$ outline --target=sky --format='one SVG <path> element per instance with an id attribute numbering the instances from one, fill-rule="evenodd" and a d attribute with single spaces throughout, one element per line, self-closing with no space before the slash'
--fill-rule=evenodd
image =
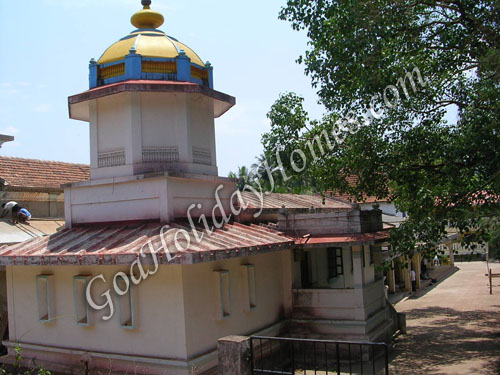
<path id="1" fill-rule="evenodd" d="M 67 97 L 88 90 L 88 63 L 91 58 L 98 59 L 105 49 L 134 29 L 130 22 L 131 15 L 142 8 L 139 0 L 32 0 L 16 1 L 0 0 L 1 55 L 0 62 L 0 134 L 14 135 L 15 141 L 2 145 L 0 155 L 89 164 L 89 131 L 87 123 L 68 119 Z M 160 29 L 191 47 L 205 61 L 210 61 L 214 67 L 214 89 L 236 97 L 237 105 L 216 121 L 217 157 L 220 175 L 225 176 L 239 166 L 250 166 L 262 151 L 260 140 L 263 133 L 270 129 L 266 114 L 281 92 L 293 91 L 304 96 L 306 108 L 313 118 L 321 117 L 322 111 L 309 79 L 304 73 L 304 67 L 296 63 L 296 59 L 307 49 L 307 38 L 305 33 L 292 30 L 290 24 L 277 18 L 285 0 L 257 0 L 250 2 L 230 0 L 205 1 L 199 0 L 153 0 L 152 9 L 162 12 L 166 22 Z"/>

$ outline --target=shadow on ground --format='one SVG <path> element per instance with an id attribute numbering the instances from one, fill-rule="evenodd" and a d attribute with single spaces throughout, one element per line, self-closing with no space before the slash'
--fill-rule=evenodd
<path id="1" fill-rule="evenodd" d="M 500 357 L 500 317 L 497 312 L 479 311 L 458 311 L 450 308 L 434 307 L 424 308 L 407 311 L 408 327 L 408 334 L 398 337 L 395 342 L 395 346 L 391 356 L 391 375 L 440 375 L 445 374 L 498 375 L 498 361 Z M 441 366 L 447 366 L 446 371 L 441 370 Z"/>

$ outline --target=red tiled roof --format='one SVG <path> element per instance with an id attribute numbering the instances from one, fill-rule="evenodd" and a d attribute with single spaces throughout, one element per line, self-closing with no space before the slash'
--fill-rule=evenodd
<path id="1" fill-rule="evenodd" d="M 319 209 L 352 210 L 353 206 L 349 203 L 343 202 L 333 198 L 325 197 L 324 201 L 320 195 L 309 195 L 287 194 L 272 193 L 263 195 L 263 205 L 260 201 L 260 197 L 252 192 L 243 192 L 242 194 L 244 202 L 248 207 L 250 209 L 260 209 L 262 205 L 264 209 L 279 209 L 283 206 L 288 209 L 309 209 L 312 207 Z"/>
<path id="2" fill-rule="evenodd" d="M 48 237 L 37 238 L 23 243 L 0 249 L 0 265 L 73 265 L 82 264 L 89 265 L 102 264 L 106 265 L 119 264 L 130 264 L 138 258 L 142 248 L 146 255 L 150 254 L 148 242 L 158 254 L 158 263 L 189 264 L 212 261 L 233 257 L 239 257 L 292 248 L 295 240 L 277 231 L 257 225 L 229 224 L 211 234 L 204 232 L 200 242 L 196 241 L 195 234 L 187 226 L 178 223 L 169 225 L 173 231 L 166 231 L 163 238 L 173 259 L 169 262 L 164 250 L 158 251 L 162 248 L 161 223 L 139 223 L 126 225 L 115 225 L 83 226 L 64 230 Z M 184 235 L 180 234 L 177 237 L 183 249 L 177 250 L 174 240 L 175 233 L 183 229 L 189 234 L 190 240 L 189 246 Z M 143 264 L 153 263 L 150 255 L 140 259 Z M 200 228 L 197 233 L 201 236 L 202 232 Z"/>
<path id="3" fill-rule="evenodd" d="M 68 163 L 55 161 L 45 161 L 33 159 L 29 159 L 9 157 L 0 157 L 0 178 L 6 181 L 6 185 L 17 188 L 26 188 L 59 189 L 62 184 L 86 180 L 90 178 L 90 169 L 89 165 Z"/>
<path id="4" fill-rule="evenodd" d="M 363 198 L 362 202 L 366 203 L 385 202 L 389 202 L 389 199 L 387 197 L 383 198 L 378 198 L 374 196 L 372 196 L 364 195 Z M 346 193 L 341 194 L 337 191 L 333 192 L 333 197 L 344 200 L 344 201 L 355 202 L 358 200 L 353 196 L 349 194 L 344 194 Z M 353 186 L 357 185 L 359 180 L 357 176 L 348 176 L 346 179 L 349 184 L 349 185 Z"/>

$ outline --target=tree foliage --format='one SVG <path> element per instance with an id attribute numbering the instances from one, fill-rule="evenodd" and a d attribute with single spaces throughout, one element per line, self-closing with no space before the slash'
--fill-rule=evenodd
<path id="1" fill-rule="evenodd" d="M 272 130 L 262 137 L 266 156 L 276 163 L 281 159 L 287 179 L 278 181 L 283 185 L 306 180 L 319 191 L 336 190 L 354 195 L 360 201 L 367 195 L 391 199 L 400 211 L 409 213 L 410 219 L 393 233 L 391 241 L 401 250 L 411 252 L 417 243 L 425 243 L 428 248 L 441 239 L 449 227 L 459 228 L 469 242 L 480 240 L 487 235 L 487 228 L 479 225 L 481 218 L 498 215 L 498 195 L 500 191 L 500 30 L 500 0 L 444 0 L 440 1 L 384 0 L 369 2 L 333 0 L 289 0 L 281 12 L 280 18 L 289 21 L 295 30 L 306 30 L 310 47 L 298 61 L 303 64 L 326 110 L 326 115 L 321 120 L 310 120 L 303 108 L 303 98 L 293 93 L 281 95 L 268 113 Z M 307 166 L 299 172 L 303 156 L 307 155 Z M 357 176 L 357 184 L 348 183 L 348 176 Z"/>
<path id="2" fill-rule="evenodd" d="M 238 190 L 243 191 L 245 186 L 249 181 L 249 171 L 247 167 L 245 166 L 241 166 L 237 168 L 239 169 L 236 173 L 231 171 L 229 172 L 228 177 L 237 180 L 237 184 Z"/>

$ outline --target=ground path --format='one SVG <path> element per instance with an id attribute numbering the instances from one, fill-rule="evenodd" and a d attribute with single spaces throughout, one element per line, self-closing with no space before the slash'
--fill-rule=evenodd
<path id="1" fill-rule="evenodd" d="M 395 348 L 392 354 L 391 375 L 500 375 L 500 279 L 494 279 L 493 295 L 489 294 L 488 279 L 485 275 L 487 267 L 485 262 L 472 262 L 470 263 L 457 263 L 458 271 L 424 294 L 404 300 L 395 306 L 398 311 L 407 313 L 408 333 L 399 337 L 395 342 Z M 500 274 L 500 263 L 490 265 L 493 271 Z"/>

